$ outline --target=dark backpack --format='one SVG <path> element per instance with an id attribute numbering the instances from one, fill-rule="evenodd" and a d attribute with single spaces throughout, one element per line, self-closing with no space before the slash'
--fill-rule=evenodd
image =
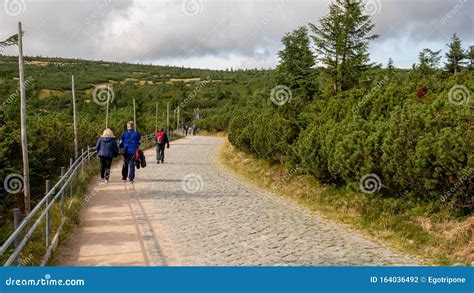
<path id="1" fill-rule="evenodd" d="M 135 162 L 135 167 L 138 169 L 147 167 L 146 166 L 146 159 L 142 150 L 138 149 L 137 150 L 134 155 L 133 159 Z"/>
<path id="2" fill-rule="evenodd" d="M 143 154 L 140 158 L 140 162 L 141 168 L 145 168 L 147 166 L 146 163 L 146 159 L 144 155 Z"/>
<path id="3" fill-rule="evenodd" d="M 165 135 L 164 131 L 158 131 L 156 134 L 156 140 L 157 144 L 165 144 Z"/>

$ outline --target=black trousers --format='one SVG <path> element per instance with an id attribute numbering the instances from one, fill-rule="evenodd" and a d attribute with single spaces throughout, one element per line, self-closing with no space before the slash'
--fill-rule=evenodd
<path id="1" fill-rule="evenodd" d="M 165 150 L 165 144 L 157 144 L 156 149 L 156 157 L 157 161 L 159 161 L 163 162 L 164 160 L 165 154 L 164 156 Z"/>
<path id="2" fill-rule="evenodd" d="M 101 171 L 100 169 L 101 179 L 105 179 L 109 180 L 110 178 L 110 171 L 113 158 L 111 157 L 100 157 Z"/>

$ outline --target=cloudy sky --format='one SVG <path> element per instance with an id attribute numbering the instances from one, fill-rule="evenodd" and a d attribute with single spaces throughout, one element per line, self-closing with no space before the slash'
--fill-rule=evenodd
<path id="1" fill-rule="evenodd" d="M 24 41 L 24 50 L 27 55 L 55 56 L 114 61 L 120 61 L 219 69 L 236 68 L 274 67 L 278 61 L 275 53 L 281 49 L 280 39 L 286 33 L 309 22 L 316 23 L 321 16 L 327 13 L 329 0 L 276 0 L 272 1 L 252 0 L 81 0 L 0 0 L 0 39 L 4 39 L 17 31 L 17 22 L 22 21 L 26 35 Z M 385 64 L 390 56 L 397 66 L 407 68 L 417 61 L 418 52 L 423 48 L 440 49 L 444 52 L 452 34 L 456 32 L 462 38 L 464 47 L 474 44 L 474 0 L 362 0 L 366 5 L 366 12 L 372 16 L 376 26 L 374 32 L 380 34 L 380 38 L 372 43 L 370 49 L 372 61 Z M 6 49 L 3 54 L 14 54 L 13 49 Z"/>

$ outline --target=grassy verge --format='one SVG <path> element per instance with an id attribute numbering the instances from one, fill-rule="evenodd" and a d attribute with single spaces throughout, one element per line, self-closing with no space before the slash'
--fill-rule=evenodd
<path id="1" fill-rule="evenodd" d="M 407 204 L 393 199 L 383 198 L 377 195 L 369 195 L 357 192 L 353 188 L 347 187 L 340 188 L 322 185 L 314 177 L 299 174 L 297 170 L 288 170 L 282 165 L 272 165 L 263 160 L 254 158 L 237 150 L 227 140 L 220 152 L 220 160 L 224 165 L 238 175 L 258 186 L 273 192 L 293 199 L 313 210 L 318 212 L 325 217 L 347 225 L 360 231 L 365 234 L 382 240 L 395 249 L 415 256 L 427 265 L 471 265 L 474 260 L 474 240 L 473 236 L 474 222 L 474 216 L 462 219 L 457 219 L 444 212 L 430 213 L 430 203 Z"/>
<path id="2" fill-rule="evenodd" d="M 204 130 L 199 130 L 198 135 L 205 136 L 213 136 L 224 137 L 227 135 L 223 132 L 219 132 Z"/>

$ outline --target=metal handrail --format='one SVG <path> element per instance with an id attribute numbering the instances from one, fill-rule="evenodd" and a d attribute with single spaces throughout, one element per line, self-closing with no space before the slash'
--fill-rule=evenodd
<path id="1" fill-rule="evenodd" d="M 90 158 L 96 154 L 95 146 L 94 148 L 88 147 L 86 152 L 83 151 L 79 157 L 70 165 L 67 171 L 60 178 L 56 184 L 52 188 L 47 190 L 46 194 L 19 224 L 6 240 L 0 247 L 0 255 L 4 254 L 12 244 L 16 241 L 14 250 L 4 264 L 4 266 L 9 266 L 14 262 L 19 260 L 19 255 L 30 239 L 33 233 L 34 233 L 45 217 L 49 218 L 49 212 L 60 196 L 61 196 L 61 205 L 64 201 L 64 194 L 67 188 L 71 186 L 73 177 L 77 174 L 79 168 L 84 166 L 85 162 L 90 160 Z M 62 228 L 63 221 L 53 237 L 53 241 L 49 242 L 49 227 L 47 225 L 46 233 L 46 252 L 43 258 L 41 265 L 45 265 L 50 256 L 52 251 L 54 248 Z M 18 239 L 22 231 L 35 216 L 44 204 L 45 207 L 41 214 L 39 214 L 35 222 L 28 230 L 23 238 L 19 242 Z M 141 137 L 141 140 L 148 141 L 154 139 L 156 135 L 152 134 Z M 55 195 L 51 200 L 50 199 L 51 195 Z M 50 223 L 47 221 L 46 225 Z"/>
<path id="2" fill-rule="evenodd" d="M 31 219 L 41 207 L 49 196 L 53 194 L 56 188 L 58 188 L 61 183 L 70 175 L 72 169 L 82 163 L 84 153 L 69 167 L 67 172 L 60 179 L 55 185 L 37 204 L 23 220 L 17 228 L 9 237 L 0 248 L 0 256 L 8 249 L 8 247 L 12 244 L 16 237 L 23 228 Z"/>
<path id="3" fill-rule="evenodd" d="M 62 186 L 60 190 L 53 199 L 49 203 L 48 197 L 54 194 L 56 190 L 51 189 L 44 198 L 43 198 L 41 202 L 47 202 L 44 211 L 39 215 L 37 219 L 33 225 L 28 231 L 19 245 L 15 250 L 10 256 L 9 259 L 5 262 L 4 266 L 8 266 L 16 260 L 21 252 L 21 251 L 43 219 L 50 210 L 58 198 L 69 184 L 79 167 L 77 163 L 74 168 L 69 168 L 74 170 L 72 174 L 68 177 L 66 182 Z M 86 160 L 81 156 L 76 162 L 82 163 Z M 88 159 L 91 156 L 87 156 Z M 40 202 L 39 204 L 36 206 L 40 206 Z M 59 228 L 57 232 L 59 234 Z M 94 150 L 93 154 L 96 152 Z M 65 176 L 62 177 L 65 178 Z"/>

